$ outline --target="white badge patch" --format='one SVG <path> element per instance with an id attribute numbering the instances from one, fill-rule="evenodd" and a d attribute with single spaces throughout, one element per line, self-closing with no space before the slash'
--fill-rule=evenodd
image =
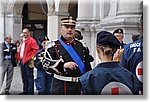
<path id="1" fill-rule="evenodd" d="M 132 95 L 133 94 L 131 90 L 124 84 L 119 82 L 112 82 L 108 83 L 103 89 L 102 88 L 101 95 Z"/>
<path id="2" fill-rule="evenodd" d="M 139 80 L 139 81 L 143 83 L 143 61 L 139 62 L 136 68 L 136 75 Z"/>

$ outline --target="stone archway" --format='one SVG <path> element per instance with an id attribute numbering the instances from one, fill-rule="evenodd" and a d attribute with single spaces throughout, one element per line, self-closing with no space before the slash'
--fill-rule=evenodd
<path id="1" fill-rule="evenodd" d="M 79 1 L 75 0 L 72 2 L 72 0 L 45 0 L 45 1 L 47 4 L 48 11 L 47 18 L 47 36 L 51 39 L 49 40 L 53 40 L 59 37 L 60 33 L 60 20 L 62 17 L 66 17 L 69 16 L 69 12 L 71 12 L 73 11 L 68 9 L 74 9 L 75 5 L 74 7 L 73 2 L 77 3 L 75 4 L 76 6 L 78 2 Z M 20 2 L 20 0 L 13 0 L 11 3 L 10 0 L 8 1 L 7 2 L 7 14 L 8 14 L 6 18 L 7 18 L 5 27 L 7 27 L 6 30 L 6 34 L 12 34 L 13 38 L 13 41 L 20 39 L 19 35 L 20 35 L 23 26 L 22 23 L 22 13 L 23 7 L 25 3 L 26 2 L 30 2 L 30 0 L 24 0 Z M 75 17 L 77 17 L 77 9 L 76 11 L 75 9 L 76 13 Z"/>
<path id="2" fill-rule="evenodd" d="M 35 6 L 33 5 L 38 5 L 39 8 L 38 9 L 39 11 L 33 13 L 38 13 L 40 11 L 40 12 L 44 12 L 42 7 L 42 5 L 44 2 L 46 7 L 48 10 L 47 5 L 47 0 L 42 1 L 42 0 L 38 2 L 39 1 L 33 2 L 32 2 L 29 0 L 19 1 L 21 0 L 15 0 L 15 1 L 10 3 L 12 6 L 12 10 L 10 14 L 11 14 L 11 19 L 9 18 L 12 23 L 11 24 L 9 23 L 6 25 L 10 25 L 8 30 L 7 31 L 7 32 L 11 32 L 13 35 L 13 39 L 14 37 L 13 41 L 20 40 L 20 36 L 19 36 L 22 31 L 22 28 L 26 26 L 22 25 L 24 24 L 23 16 L 22 14 L 24 5 L 27 3 L 31 5 L 30 7 Z M 37 28 L 39 29 L 37 29 L 33 31 L 30 32 L 34 32 L 34 35 L 35 33 L 38 34 L 39 37 L 41 32 L 43 35 L 41 36 L 47 35 L 47 23 L 46 25 L 47 20 L 46 17 L 47 19 L 47 14 L 44 15 L 46 15 L 44 19 L 45 21 L 40 20 L 44 17 L 39 18 L 41 19 L 36 19 L 35 16 L 32 15 L 29 20 L 26 20 L 27 24 L 28 22 L 31 23 L 29 22 L 35 23 L 39 23 L 35 25 L 39 25 L 41 21 L 42 22 L 46 22 L 44 23 L 44 27 L 43 24 L 41 24 L 44 28 L 42 29 L 44 30 Z M 35 35 L 33 36 L 36 38 L 37 38 L 36 36 L 38 35 Z M 30 12 L 28 11 L 27 11 L 28 13 Z M 38 26 L 34 27 L 35 28 Z M 40 10 L 39 9 L 40 7 Z M 33 18 L 35 19 L 32 19 Z"/>
<path id="3" fill-rule="evenodd" d="M 13 40 L 13 42 L 16 41 L 17 37 L 16 39 L 16 36 L 21 35 L 19 34 L 17 35 L 18 32 L 20 33 L 21 29 L 20 28 L 20 32 L 19 29 L 21 21 L 21 16 L 16 14 L 15 12 L 14 14 L 15 10 L 14 10 L 16 5 L 15 4 L 17 0 L 13 0 L 13 1 L 8 0 L 8 1 L 3 2 L 4 8 L 4 35 L 10 34 L 12 36 Z M 14 30 L 16 29 L 14 28 L 18 28 L 18 30 Z M 17 32 L 15 31 L 19 31 Z"/>

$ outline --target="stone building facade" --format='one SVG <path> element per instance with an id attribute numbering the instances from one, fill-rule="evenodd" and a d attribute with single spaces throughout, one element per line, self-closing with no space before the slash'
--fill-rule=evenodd
<path id="1" fill-rule="evenodd" d="M 83 37 L 83 41 L 86 42 L 86 43 L 89 48 L 91 53 L 96 59 L 92 64 L 94 66 L 98 63 L 98 59 L 96 56 L 96 50 L 94 50 L 96 45 L 96 33 L 102 30 L 106 30 L 112 32 L 117 28 L 121 28 L 123 29 L 125 33 L 125 37 L 124 42 L 127 43 L 131 42 L 132 40 L 131 38 L 132 34 L 139 34 L 139 26 L 138 24 L 140 16 L 141 16 L 143 7 L 142 6 L 142 0 L 89 0 L 0 0 L 0 29 L 1 27 L 0 33 L 1 37 L 0 38 L 0 42 L 3 42 L 4 38 L 4 35 L 9 34 L 11 34 L 13 38 L 13 42 L 20 38 L 20 34 L 22 30 L 23 24 L 23 14 L 22 16 L 23 8 L 25 3 L 37 3 L 41 4 L 41 1 L 46 3 L 47 10 L 46 14 L 46 18 L 42 18 L 47 20 L 47 35 L 51 41 L 52 40 L 57 39 L 60 35 L 60 19 L 67 16 L 72 15 L 77 18 L 77 24 L 76 28 L 80 30 L 82 33 Z"/>

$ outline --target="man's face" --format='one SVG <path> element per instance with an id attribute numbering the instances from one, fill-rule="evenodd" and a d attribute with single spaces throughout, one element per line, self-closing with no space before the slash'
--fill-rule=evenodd
<path id="1" fill-rule="evenodd" d="M 6 38 L 6 42 L 9 43 L 11 43 L 12 38 L 10 36 Z"/>
<path id="2" fill-rule="evenodd" d="M 46 40 L 41 43 L 41 44 L 44 50 L 46 45 L 47 40 Z"/>
<path id="3" fill-rule="evenodd" d="M 30 36 L 30 33 L 28 29 L 24 29 L 22 32 L 24 36 L 24 38 L 28 38 L 26 37 Z"/>
<path id="4" fill-rule="evenodd" d="M 63 26 L 62 25 L 61 30 L 62 36 L 67 40 L 73 39 L 75 34 L 75 26 L 67 25 Z"/>
<path id="5" fill-rule="evenodd" d="M 123 42 L 123 35 L 119 33 L 115 33 L 114 36 L 118 39 L 120 43 Z"/>

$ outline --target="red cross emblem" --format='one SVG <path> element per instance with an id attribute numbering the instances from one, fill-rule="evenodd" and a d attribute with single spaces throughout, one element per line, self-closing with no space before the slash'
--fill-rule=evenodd
<path id="1" fill-rule="evenodd" d="M 100 94 L 103 95 L 131 95 L 132 93 L 132 91 L 128 88 L 129 87 L 124 84 L 119 82 L 111 82 L 107 84 L 106 84 L 102 90 Z"/>
<path id="2" fill-rule="evenodd" d="M 143 68 L 138 68 L 138 75 L 143 75 Z"/>
<path id="3" fill-rule="evenodd" d="M 141 61 L 141 63 L 140 61 L 136 67 L 136 75 L 139 81 L 143 82 L 143 61 Z"/>
<path id="4" fill-rule="evenodd" d="M 119 88 L 117 87 L 113 88 L 111 88 L 112 95 L 119 95 Z"/>

